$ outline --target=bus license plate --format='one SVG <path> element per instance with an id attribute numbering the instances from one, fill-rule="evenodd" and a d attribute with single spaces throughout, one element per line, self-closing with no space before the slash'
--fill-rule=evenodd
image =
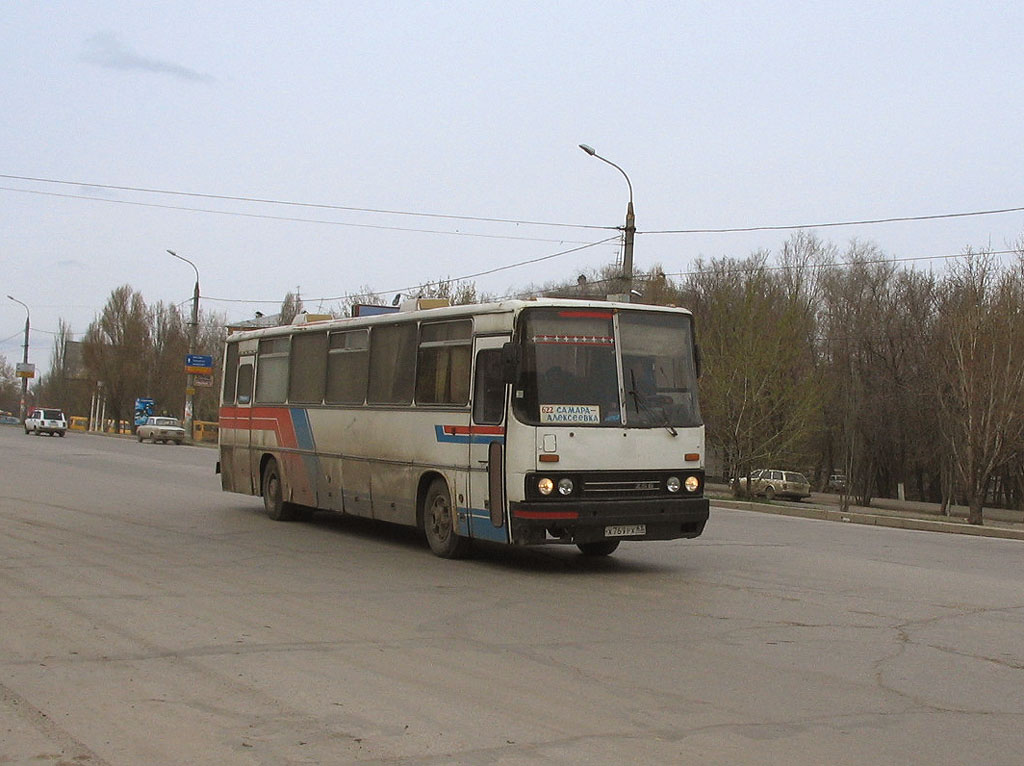
<path id="1" fill-rule="evenodd" d="M 642 535 L 646 534 L 646 524 L 638 524 L 635 525 L 605 526 L 605 537 L 620 537 Z"/>

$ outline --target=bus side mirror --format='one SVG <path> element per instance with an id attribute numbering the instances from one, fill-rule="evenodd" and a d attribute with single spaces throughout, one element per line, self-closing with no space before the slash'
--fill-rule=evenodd
<path id="1" fill-rule="evenodd" d="M 701 375 L 701 354 L 699 345 L 695 343 L 693 347 L 694 358 L 695 372 L 697 378 L 699 379 Z"/>
<path id="2" fill-rule="evenodd" d="M 521 345 L 511 342 L 506 342 L 502 347 L 501 362 L 502 378 L 504 383 L 509 384 L 513 384 L 516 382 L 521 364 L 522 358 Z"/>

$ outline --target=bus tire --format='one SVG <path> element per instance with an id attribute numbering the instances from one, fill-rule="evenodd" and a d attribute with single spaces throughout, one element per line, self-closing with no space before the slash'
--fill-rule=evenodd
<path id="1" fill-rule="evenodd" d="M 296 519 L 296 509 L 294 505 L 283 500 L 283 486 L 280 476 L 280 472 L 275 460 L 271 459 L 264 468 L 262 482 L 264 505 L 269 518 L 276 521 L 290 521 Z"/>
<path id="2" fill-rule="evenodd" d="M 603 540 L 599 541 L 586 543 L 577 543 L 577 546 L 584 556 L 607 556 L 611 554 L 618 548 L 620 540 Z"/>
<path id="3" fill-rule="evenodd" d="M 446 482 L 440 478 L 435 478 L 429 486 L 423 500 L 423 527 L 429 545 L 433 553 L 439 557 L 453 559 L 464 557 L 469 552 L 470 540 L 456 533 L 450 493 Z"/>

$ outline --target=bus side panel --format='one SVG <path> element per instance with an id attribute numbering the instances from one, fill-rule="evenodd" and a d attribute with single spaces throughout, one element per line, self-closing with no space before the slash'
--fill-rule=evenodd
<path id="1" fill-rule="evenodd" d="M 337 512 L 344 512 L 342 459 L 328 455 L 319 455 L 318 460 L 318 472 L 316 476 L 317 486 L 317 507 Z"/>
<path id="2" fill-rule="evenodd" d="M 401 410 L 365 407 L 340 411 L 325 409 L 310 412 L 320 454 L 341 455 L 343 486 L 344 512 L 406 525 L 417 525 L 417 493 L 422 475 L 431 471 L 446 476 L 453 494 L 452 503 L 459 503 L 460 493 L 464 498 L 466 479 L 457 472 L 465 468 L 465 443 L 460 435 L 453 435 L 453 429 L 464 420 L 464 415 L 449 411 L 418 409 Z"/>
<path id="3" fill-rule="evenodd" d="M 291 451 L 283 453 L 282 478 L 285 482 L 286 491 L 289 501 L 311 507 L 318 507 L 317 478 L 321 471 L 307 411 L 303 408 L 293 407 L 285 411 L 285 415 L 290 420 L 291 430 L 284 435 L 287 441 L 283 446 L 287 446 Z"/>
<path id="4" fill-rule="evenodd" d="M 371 490 L 370 479 L 370 464 L 365 460 L 351 458 L 347 456 L 341 459 L 343 481 L 342 485 L 343 503 L 345 512 L 351 514 L 368 518 L 372 518 Z"/>
<path id="5" fill-rule="evenodd" d="M 219 413 L 219 434 L 222 490 L 252 495 L 259 493 L 259 482 L 253 480 L 249 450 L 249 409 L 231 406 L 223 406 Z"/>
<path id="6" fill-rule="evenodd" d="M 375 462 L 371 468 L 371 490 L 373 518 L 385 521 L 409 525 L 416 524 L 416 493 L 419 471 L 413 466 Z"/>
<path id="7" fill-rule="evenodd" d="M 524 500 L 525 476 L 536 469 L 537 457 L 535 449 L 537 428 L 522 423 L 510 415 L 507 420 L 506 435 L 506 448 L 504 452 L 505 472 L 506 510 L 508 503 L 516 503 Z M 506 524 L 510 526 L 509 533 L 512 544 L 523 542 L 515 538 L 515 532 L 511 527 L 511 517 L 506 514 Z"/>
<path id="8" fill-rule="evenodd" d="M 248 461 L 254 485 L 254 494 L 260 494 L 260 471 L 264 456 L 271 455 L 277 463 L 280 471 L 285 501 L 315 507 L 317 501 L 315 489 L 316 457 L 307 452 L 312 449 L 311 433 L 305 410 L 297 408 L 261 406 L 251 408 L 251 448 Z"/>

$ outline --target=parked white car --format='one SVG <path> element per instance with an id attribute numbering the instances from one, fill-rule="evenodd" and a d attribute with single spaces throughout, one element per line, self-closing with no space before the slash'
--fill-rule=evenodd
<path id="1" fill-rule="evenodd" d="M 24 428 L 26 434 L 33 433 L 37 435 L 44 434 L 64 436 L 67 429 L 67 420 L 62 410 L 47 408 L 33 408 L 26 417 Z"/>
<path id="2" fill-rule="evenodd" d="M 179 445 L 183 443 L 185 438 L 185 431 L 181 423 L 177 418 L 169 417 L 149 417 L 144 424 L 138 426 L 136 432 L 138 441 L 142 442 L 148 437 L 153 443 L 162 442 L 172 442 Z"/>

